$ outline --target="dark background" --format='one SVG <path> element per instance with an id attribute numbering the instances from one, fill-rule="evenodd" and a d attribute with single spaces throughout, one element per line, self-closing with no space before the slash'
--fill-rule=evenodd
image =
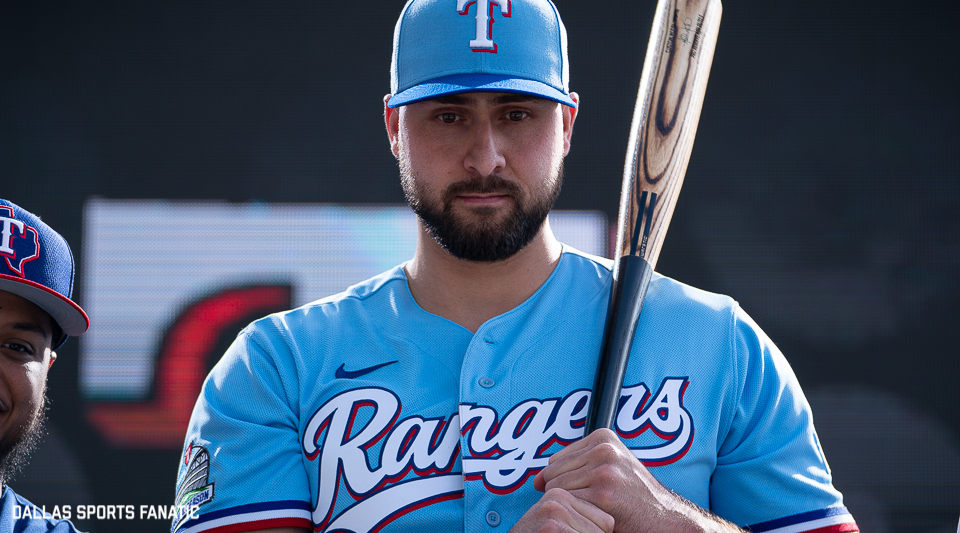
<path id="1" fill-rule="evenodd" d="M 954 531 L 960 514 L 960 405 L 958 398 L 960 223 L 960 107 L 958 103 L 958 8 L 956 2 L 853 1 L 768 2 L 727 0 L 692 161 L 657 270 L 690 284 L 736 297 L 787 354 L 814 407 L 820 435 L 839 487 L 865 531 Z M 403 2 L 130 1 L 68 2 L 5 0 L 0 9 L 0 195 L 40 215 L 71 242 L 82 270 L 82 204 L 90 196 L 283 202 L 402 203 L 395 165 L 383 130 L 381 98 L 388 91 L 392 28 Z M 615 221 L 626 141 L 654 2 L 557 0 L 569 33 L 572 84 L 582 100 L 559 208 L 602 210 Z M 77 385 L 76 340 L 65 345 L 50 376 L 51 435 L 31 467 L 12 486 L 38 504 L 171 504 L 179 450 L 112 450 L 86 424 Z M 93 531 L 164 531 L 168 521 L 83 521 Z M 78 285 L 74 296 L 83 305 L 85 287 Z"/>

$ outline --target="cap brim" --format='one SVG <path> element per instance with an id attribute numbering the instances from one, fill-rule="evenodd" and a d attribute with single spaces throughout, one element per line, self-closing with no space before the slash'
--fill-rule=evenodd
<path id="1" fill-rule="evenodd" d="M 0 274 L 0 289 L 20 296 L 32 302 L 48 313 L 68 337 L 82 335 L 89 327 L 89 319 L 81 307 L 68 298 L 42 285 L 21 278 Z M 58 339 L 54 339 L 55 344 Z"/>
<path id="2" fill-rule="evenodd" d="M 443 96 L 472 92 L 504 92 L 526 94 L 551 100 L 572 107 L 577 108 L 577 104 L 569 95 L 553 87 L 537 81 L 500 75 L 486 74 L 461 74 L 437 78 L 410 88 L 392 95 L 388 103 L 389 108 L 396 107 Z"/>

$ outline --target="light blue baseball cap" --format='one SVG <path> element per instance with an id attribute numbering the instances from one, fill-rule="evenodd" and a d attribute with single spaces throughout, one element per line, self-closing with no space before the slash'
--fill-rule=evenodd
<path id="1" fill-rule="evenodd" d="M 528 94 L 552 100 L 573 107 L 578 105 L 569 95 L 569 73 L 566 30 L 551 0 L 408 0 L 395 27 L 391 73 L 391 97 L 388 104 L 391 108 L 446 95 L 470 92 L 506 92 Z"/>

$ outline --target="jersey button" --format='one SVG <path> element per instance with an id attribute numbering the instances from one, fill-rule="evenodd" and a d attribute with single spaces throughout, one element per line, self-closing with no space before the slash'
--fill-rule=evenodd
<path id="1" fill-rule="evenodd" d="M 490 378 L 485 377 L 480 379 L 479 380 L 479 385 L 484 388 L 490 388 L 494 386 L 495 382 L 494 380 Z"/>
<path id="2" fill-rule="evenodd" d="M 496 527 L 500 525 L 501 519 L 499 514 L 495 511 L 488 511 L 485 516 L 487 524 L 492 527 Z"/>

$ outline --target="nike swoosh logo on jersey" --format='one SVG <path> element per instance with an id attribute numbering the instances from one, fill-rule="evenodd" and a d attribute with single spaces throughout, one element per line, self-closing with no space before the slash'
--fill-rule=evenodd
<path id="1" fill-rule="evenodd" d="M 397 361 L 392 361 L 353 371 L 345 370 L 345 363 L 340 366 L 336 371 L 335 376 L 338 379 L 354 379 L 365 375 L 384 367 L 399 362 Z"/>

